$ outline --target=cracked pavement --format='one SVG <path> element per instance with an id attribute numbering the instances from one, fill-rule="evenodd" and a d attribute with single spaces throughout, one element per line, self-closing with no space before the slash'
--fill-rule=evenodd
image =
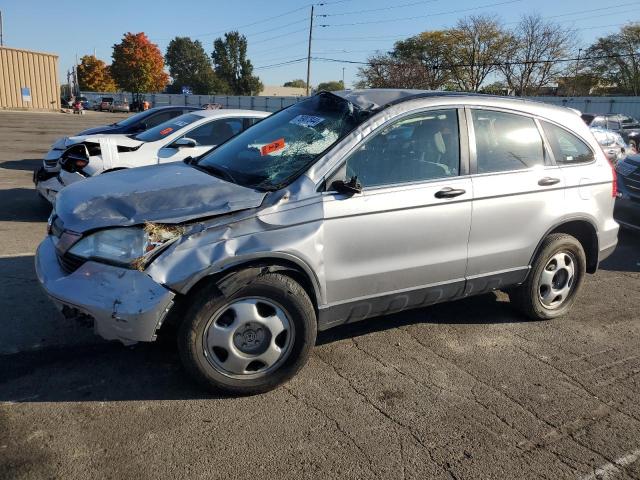
<path id="1" fill-rule="evenodd" d="M 33 268 L 33 252 L 44 234 L 48 208 L 35 197 L 30 173 L 55 138 L 121 117 L 91 112 L 84 116 L 0 112 L 0 465 L 0 479 L 77 478 L 203 478 L 503 479 L 507 478 L 640 479 L 640 235 L 622 233 L 619 248 L 596 275 L 588 276 L 577 304 L 567 317 L 548 322 L 527 322 L 509 306 L 508 297 L 500 292 L 372 320 L 323 332 L 306 368 L 287 385 L 265 395 L 242 398 L 215 397 L 201 391 L 184 373 L 171 343 L 128 347 L 102 341 L 85 328 L 64 321 L 38 287 Z"/>

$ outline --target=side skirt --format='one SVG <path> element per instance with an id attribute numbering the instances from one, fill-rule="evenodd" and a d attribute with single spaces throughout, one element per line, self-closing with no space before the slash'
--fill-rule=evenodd
<path id="1" fill-rule="evenodd" d="M 531 267 L 523 267 L 516 269 L 492 273 L 442 284 L 425 286 L 413 290 L 394 292 L 376 297 L 362 298 L 342 303 L 332 304 L 319 308 L 318 315 L 318 330 L 323 331 L 339 325 L 352 323 L 374 317 L 382 316 L 406 310 L 419 308 L 471 296 L 490 292 L 495 290 L 517 285 L 524 282 Z"/>

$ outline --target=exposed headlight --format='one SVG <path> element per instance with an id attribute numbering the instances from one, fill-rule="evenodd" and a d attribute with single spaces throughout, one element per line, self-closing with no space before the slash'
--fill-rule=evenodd
<path id="1" fill-rule="evenodd" d="M 92 234 L 79 241 L 69 250 L 70 254 L 87 259 L 95 259 L 128 266 L 134 268 L 143 269 L 152 257 L 164 246 L 180 237 L 183 232 L 183 228 L 178 226 L 169 226 L 148 223 L 143 227 L 128 227 L 105 229 Z"/>

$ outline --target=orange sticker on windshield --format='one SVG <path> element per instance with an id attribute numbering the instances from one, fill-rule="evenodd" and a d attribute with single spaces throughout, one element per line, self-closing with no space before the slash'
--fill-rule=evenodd
<path id="1" fill-rule="evenodd" d="M 281 150 L 285 148 L 285 141 L 284 137 L 261 147 L 261 155 L 264 156 L 275 152 Z"/>
<path id="2" fill-rule="evenodd" d="M 168 127 L 158 132 L 163 136 L 168 134 L 173 131 L 173 129 L 172 127 Z"/>

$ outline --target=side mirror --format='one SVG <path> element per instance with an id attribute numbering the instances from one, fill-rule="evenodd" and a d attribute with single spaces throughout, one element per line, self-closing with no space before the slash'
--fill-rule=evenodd
<path id="1" fill-rule="evenodd" d="M 197 142 L 196 141 L 192 139 L 187 137 L 183 137 L 176 140 L 171 146 L 174 148 L 192 148 L 197 146 Z"/>
<path id="2" fill-rule="evenodd" d="M 331 189 L 336 191 L 339 193 L 351 196 L 358 193 L 362 193 L 362 185 L 357 181 L 357 176 L 353 176 L 347 183 L 343 180 L 337 180 L 333 182 L 330 187 Z"/>

